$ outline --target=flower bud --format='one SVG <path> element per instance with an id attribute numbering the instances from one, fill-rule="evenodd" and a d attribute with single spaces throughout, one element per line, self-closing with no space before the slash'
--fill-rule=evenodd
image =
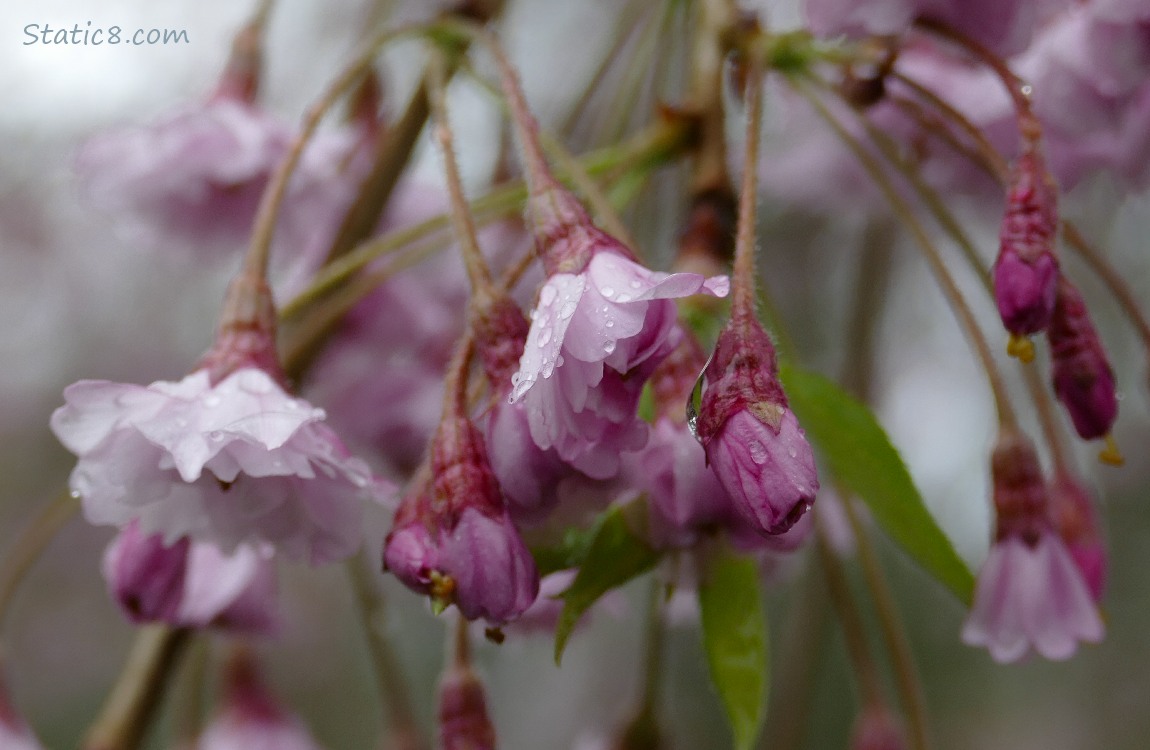
<path id="1" fill-rule="evenodd" d="M 137 624 L 149 622 L 174 622 L 182 602 L 190 541 L 186 536 L 167 546 L 160 534 L 145 535 L 140 530 L 138 522 L 133 521 L 122 530 L 108 547 L 103 557 L 103 572 L 110 593 L 130 620 Z"/>
<path id="2" fill-rule="evenodd" d="M 466 417 L 447 415 L 438 430 L 431 449 L 433 481 L 425 473 L 415 481 L 415 488 L 401 505 L 384 546 L 384 566 L 415 591 L 429 595 L 438 609 L 454 603 L 466 619 L 484 618 L 496 626 L 514 620 L 528 608 L 538 595 L 539 577 L 534 561 L 509 515 L 486 454 L 481 434 Z"/>
<path id="3" fill-rule="evenodd" d="M 1014 337 L 1024 337 L 1047 329 L 1054 311 L 1056 285 L 1059 277 L 1058 262 L 1052 249 L 1058 226 L 1056 190 L 1039 152 L 1031 147 L 1017 159 L 1012 170 L 1000 234 L 1000 251 L 993 271 L 995 298 L 1004 326 Z"/>
<path id="4" fill-rule="evenodd" d="M 1077 432 L 1083 439 L 1090 440 L 1108 435 L 1117 417 L 1118 406 L 1115 381 L 1110 364 L 1080 293 L 1069 281 L 1063 278 L 1059 285 L 1054 315 L 1047 333 L 1051 349 L 1054 390 L 1058 398 L 1067 409 Z"/>
<path id="5" fill-rule="evenodd" d="M 896 719 L 886 707 L 866 707 L 857 718 L 852 729 L 850 744 L 850 750 L 904 750 L 907 746 L 905 737 Z"/>
<path id="6" fill-rule="evenodd" d="M 778 378 L 774 346 L 753 314 L 735 314 L 720 335 L 713 358 L 705 373 L 706 382 L 696 432 L 714 472 L 744 518 L 762 534 L 783 534 L 811 508 L 819 485 L 813 455 L 804 433 L 790 409 Z"/>
<path id="7" fill-rule="evenodd" d="M 448 670 L 441 680 L 439 688 L 439 718 L 442 750 L 493 750 L 497 746 L 494 727 L 488 715 L 482 684 L 470 668 L 457 666 Z"/>

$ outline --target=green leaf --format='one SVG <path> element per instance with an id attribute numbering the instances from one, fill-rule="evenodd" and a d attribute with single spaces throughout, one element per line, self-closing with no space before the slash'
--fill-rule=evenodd
<path id="1" fill-rule="evenodd" d="M 603 514 L 592 524 L 585 528 L 575 527 L 567 528 L 558 542 L 550 545 L 531 545 L 530 549 L 541 577 L 562 570 L 567 570 L 581 565 L 607 515 Z"/>
<path id="2" fill-rule="evenodd" d="M 556 630 L 555 659 L 558 664 L 567 641 L 580 616 L 605 593 L 654 567 L 661 555 L 632 531 L 626 516 L 642 512 L 645 518 L 645 502 L 640 500 L 624 506 L 615 506 L 607 511 L 595 528 L 595 534 L 587 550 L 577 575 L 569 588 L 561 595 L 564 605 Z"/>
<path id="3" fill-rule="evenodd" d="M 768 680 L 767 625 L 760 589 L 757 565 L 753 559 L 736 555 L 725 549 L 721 554 L 709 560 L 703 582 L 698 591 L 704 644 L 711 676 L 727 714 L 737 750 L 745 750 L 753 747 L 764 718 Z"/>
<path id="4" fill-rule="evenodd" d="M 967 604 L 971 601 L 974 583 L 973 575 L 928 510 L 903 461 L 869 408 L 823 376 L 783 364 L 780 373 L 791 407 L 830 471 L 842 484 L 865 502 L 880 526 L 914 560 Z"/>

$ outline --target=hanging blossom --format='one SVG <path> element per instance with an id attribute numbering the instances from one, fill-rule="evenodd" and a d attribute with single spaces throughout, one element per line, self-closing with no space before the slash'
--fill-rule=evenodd
<path id="1" fill-rule="evenodd" d="M 496 732 L 488 714 L 482 683 L 468 665 L 451 665 L 440 680 L 439 690 L 438 717 L 442 750 L 496 750 Z"/>
<path id="2" fill-rule="evenodd" d="M 674 299 L 700 293 L 723 297 L 729 292 L 729 280 L 722 275 L 708 279 L 695 273 L 660 273 L 644 268 L 621 242 L 595 227 L 577 199 L 555 183 L 531 200 L 539 251 L 549 275 L 539 294 L 518 372 L 512 377 L 511 403 L 523 401 L 534 441 L 542 449 L 554 448 L 560 457 L 593 478 L 606 479 L 618 472 L 620 453 L 641 449 L 648 439 L 648 426 L 635 415 L 644 383 L 661 360 L 676 346 L 680 335 Z"/>
<path id="3" fill-rule="evenodd" d="M 705 372 L 706 383 L 695 429 L 710 464 L 740 514 L 761 534 L 774 535 L 786 533 L 812 507 L 819 485 L 812 451 L 779 383 L 775 348 L 752 311 L 736 309 L 718 339 L 712 359 Z"/>
<path id="4" fill-rule="evenodd" d="M 533 559 L 510 516 L 489 463 L 481 434 L 459 408 L 445 416 L 431 446 L 431 476 L 421 471 L 398 510 L 384 548 L 384 566 L 410 588 L 431 597 L 437 608 L 454 604 L 468 620 L 482 618 L 497 626 L 516 620 L 535 601 L 539 588 L 539 576 Z"/>
<path id="5" fill-rule="evenodd" d="M 319 750 L 319 746 L 299 719 L 281 707 L 261 681 L 251 657 L 240 653 L 226 667 L 223 703 L 221 710 L 204 730 L 195 746 L 199 750 Z"/>
<path id="6" fill-rule="evenodd" d="M 1050 660 L 1065 660 L 1075 653 L 1079 641 L 1097 643 L 1103 639 L 1104 626 L 1083 574 L 1049 519 L 1049 496 L 1032 443 L 1018 432 L 1001 435 L 992 457 L 993 500 L 996 511 L 996 539 L 978 575 L 973 606 L 963 627 L 962 640 L 969 645 L 986 647 L 997 662 L 1012 662 L 1021 659 L 1031 649 Z"/>
<path id="7" fill-rule="evenodd" d="M 994 292 L 999 312 L 1005 327 L 1015 337 L 1024 337 L 1047 329 L 1054 314 L 1056 290 L 1060 276 L 1058 261 L 1054 254 L 1054 243 L 1058 230 L 1057 191 L 1035 143 L 1014 163 L 1008 187 L 1005 212 L 1000 229 L 1000 248 L 993 272 Z"/>
<path id="8" fill-rule="evenodd" d="M 148 536 L 141 533 L 137 522 L 130 522 L 117 536 L 104 552 L 102 571 L 110 593 L 127 617 L 134 623 L 161 622 L 177 627 L 213 627 L 233 632 L 266 633 L 274 630 L 276 623 L 276 575 L 270 552 L 243 545 L 227 556 L 211 543 L 193 542 L 185 537 L 168 546 L 159 534 Z"/>
<path id="9" fill-rule="evenodd" d="M 1104 437 L 1109 434 L 1118 414 L 1118 403 L 1115 380 L 1107 355 L 1091 319 L 1084 300 L 1076 288 L 1067 279 L 1062 279 L 1057 289 L 1057 297 L 1051 324 L 1047 331 L 1051 351 L 1053 388 L 1057 397 L 1069 414 L 1079 436 L 1087 440 Z"/>
<path id="10" fill-rule="evenodd" d="M 324 411 L 286 393 L 274 348 L 274 311 L 267 286 L 242 276 L 231 286 L 217 342 L 197 370 L 178 382 L 159 381 L 146 386 L 99 381 L 80 381 L 65 389 L 66 404 L 52 413 L 51 426 L 58 439 L 80 457 L 69 481 L 91 523 L 125 526 L 136 520 L 143 534 L 161 534 L 168 545 L 183 537 L 215 544 L 229 554 L 243 543 L 268 543 L 287 557 L 320 565 L 353 554 L 360 542 L 361 503 L 368 499 L 383 501 L 391 489 L 372 475 L 364 462 L 351 456 L 336 434 L 324 424 Z"/>

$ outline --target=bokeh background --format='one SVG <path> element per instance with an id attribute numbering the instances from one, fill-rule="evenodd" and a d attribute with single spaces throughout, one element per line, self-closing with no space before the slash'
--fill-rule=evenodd
<path id="1" fill-rule="evenodd" d="M 76 147 L 87 135 L 117 124 L 143 121 L 209 91 L 227 52 L 231 34 L 251 9 L 230 0 L 172 3 L 7 0 L 0 4 L 0 492 L 0 552 L 6 551 L 30 512 L 62 491 L 72 461 L 47 430 L 64 385 L 84 377 L 136 382 L 179 378 L 207 346 L 232 261 L 198 265 L 137 244 L 79 196 L 69 167 Z M 1142 749 L 1150 735 L 1150 519 L 1146 351 L 1093 277 L 1070 258 L 1115 363 L 1123 399 L 1116 435 L 1129 460 L 1122 470 L 1103 469 L 1085 447 L 1078 458 L 1103 500 L 1113 571 L 1106 600 L 1107 641 L 1060 665 L 1038 660 L 1005 668 L 957 641 L 963 609 L 887 544 L 882 544 L 923 675 L 938 748 Z M 994 419 L 983 376 L 918 257 L 894 234 L 888 298 L 879 323 L 875 406 L 943 528 L 972 567 L 984 558 L 989 534 L 987 461 Z M 125 654 L 133 632 L 105 595 L 97 561 L 112 532 L 76 520 L 64 528 L 25 583 L 6 624 L 7 674 L 15 700 L 50 749 L 72 747 L 99 706 Z M 622 722 L 637 684 L 642 584 L 626 591 L 630 606 L 595 617 L 556 669 L 548 636 L 516 637 L 501 647 L 483 645 L 477 654 L 504 747 L 516 750 L 572 747 Z M 285 567 L 281 583 L 289 625 L 281 637 L 261 648 L 276 689 L 331 750 L 373 747 L 380 725 L 378 702 L 343 570 Z M 858 260 L 873 216 L 850 204 L 828 213 L 767 193 L 762 227 L 763 275 L 806 364 L 833 375 L 841 368 Z M 621 4 L 607 0 L 513 0 L 503 27 L 534 107 L 546 123 L 561 120 L 604 52 Z M 366 2 L 281 0 L 270 25 L 265 104 L 293 122 L 352 50 L 365 23 L 382 12 Z M 1127 196 L 1102 176 L 1078 186 L 1062 205 L 1105 250 L 1143 300 L 1150 300 L 1150 198 Z M 729 744 L 717 699 L 709 688 L 696 625 L 688 613 L 670 629 L 663 712 L 674 748 L 722 748 Z M 854 690 L 834 621 L 810 633 L 819 645 L 812 675 L 815 693 L 803 729 L 806 748 L 843 748 L 854 713 Z M 388 581 L 389 623 L 411 683 L 411 698 L 429 725 L 444 628 L 415 597 Z M 480 92 L 459 84 L 452 89 L 465 179 L 480 191 L 496 163 L 498 115 Z M 25 46 L 25 24 L 72 25 L 187 29 L 190 44 L 147 47 Z M 665 257 L 683 205 L 672 175 L 654 186 L 630 215 L 651 257 Z M 785 634 L 796 599 L 814 582 L 804 552 L 767 593 L 776 665 L 787 661 Z M 389 49 L 380 66 L 392 112 L 402 108 L 422 56 L 417 45 Z M 973 203 L 956 205 L 990 259 L 995 247 L 994 217 Z M 969 273 L 958 272 L 988 331 L 998 331 L 995 317 Z M 434 153 L 422 142 L 413 167 L 420 181 L 438 182 Z M 778 28 L 800 22 L 794 3 L 769 3 L 768 16 Z M 433 3 L 395 2 L 394 11 L 406 18 L 428 13 Z M 653 101 L 636 104 L 638 122 L 649 116 Z M 377 545 L 387 527 L 384 517 L 372 529 Z M 150 741 L 164 747 L 163 730 Z"/>

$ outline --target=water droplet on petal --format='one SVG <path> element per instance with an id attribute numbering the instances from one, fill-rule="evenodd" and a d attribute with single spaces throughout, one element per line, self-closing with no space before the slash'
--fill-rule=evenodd
<path id="1" fill-rule="evenodd" d="M 792 446 L 788 448 L 788 455 L 792 458 L 796 458 L 798 452 L 796 447 Z"/>
<path id="2" fill-rule="evenodd" d="M 637 279 L 633 279 L 629 282 L 632 289 L 639 289 L 642 287 L 642 283 Z"/>
<path id="3" fill-rule="evenodd" d="M 612 287 L 608 286 L 603 288 L 599 291 L 603 297 L 610 299 L 615 295 L 615 291 Z"/>
<path id="4" fill-rule="evenodd" d="M 604 323 L 606 328 L 610 328 L 614 327 L 615 323 L 614 320 L 608 320 Z"/>
<path id="5" fill-rule="evenodd" d="M 271 391 L 273 386 L 268 377 L 262 373 L 252 370 L 247 370 L 240 374 L 239 386 L 251 393 L 257 395 L 265 394 Z"/>
<path id="6" fill-rule="evenodd" d="M 544 328 L 541 332 L 539 337 L 538 344 L 539 347 L 544 347 L 551 341 L 552 337 L 552 333 L 550 328 Z"/>
<path id="7" fill-rule="evenodd" d="M 616 341 L 612 339 L 607 339 L 603 345 L 603 349 L 606 354 L 612 354 L 616 347 Z"/>
<path id="8" fill-rule="evenodd" d="M 557 294 L 556 290 L 553 286 L 545 285 L 540 292 L 540 298 L 539 302 L 540 306 L 549 306 L 555 301 Z"/>
<path id="9" fill-rule="evenodd" d="M 216 393 L 208 393 L 203 397 L 202 402 L 205 407 L 212 408 L 219 406 L 221 399 Z"/>
<path id="10" fill-rule="evenodd" d="M 69 494 L 72 499 L 77 500 L 83 499 L 81 493 L 77 490 L 71 490 Z"/>
<path id="11" fill-rule="evenodd" d="M 626 303 L 631 301 L 632 299 L 631 295 L 623 293 L 618 295 L 617 302 L 622 303 Z"/>
<path id="12" fill-rule="evenodd" d="M 223 439 L 223 433 L 217 430 L 213 430 L 208 434 L 208 438 L 213 441 L 218 441 Z"/>
<path id="13" fill-rule="evenodd" d="M 763 464 L 767 458 L 767 452 L 765 447 L 759 440 L 750 440 L 747 446 L 751 459 L 757 464 Z"/>

